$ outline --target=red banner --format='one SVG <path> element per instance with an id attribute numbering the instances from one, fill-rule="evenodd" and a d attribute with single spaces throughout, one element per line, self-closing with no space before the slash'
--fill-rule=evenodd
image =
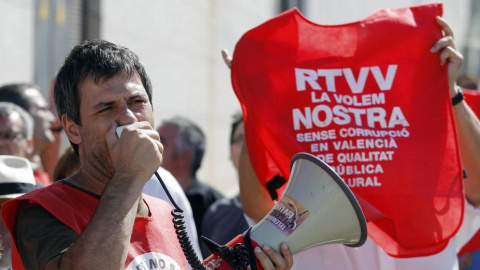
<path id="1" fill-rule="evenodd" d="M 479 119 L 480 117 L 480 91 L 476 90 L 463 89 L 463 92 L 465 100 L 469 106 Z"/>
<path id="2" fill-rule="evenodd" d="M 243 109 L 247 144 L 253 166 L 261 182 L 266 184 L 278 174 L 288 180 L 290 159 L 297 152 L 309 152 L 319 157 L 335 169 L 355 193 L 368 220 L 369 236 L 389 254 L 396 257 L 410 257 L 434 254 L 442 250 L 460 226 L 463 212 L 462 171 L 449 94 L 446 66 L 440 66 L 438 54 L 430 53 L 430 48 L 443 35 L 434 17 L 442 15 L 442 7 L 439 3 L 409 8 L 382 10 L 358 22 L 343 25 L 323 26 L 310 22 L 295 9 L 286 12 L 247 32 L 236 45 L 232 66 L 232 84 Z"/>

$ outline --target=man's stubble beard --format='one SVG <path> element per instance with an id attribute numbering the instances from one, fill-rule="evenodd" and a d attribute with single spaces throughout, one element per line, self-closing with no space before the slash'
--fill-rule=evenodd
<path id="1" fill-rule="evenodd" d="M 115 172 L 115 169 L 112 163 L 111 159 L 106 142 L 104 140 L 103 142 L 99 142 L 90 148 L 82 147 L 83 151 L 83 155 L 91 168 L 95 171 L 94 174 L 107 180 L 110 180 L 113 176 Z"/>

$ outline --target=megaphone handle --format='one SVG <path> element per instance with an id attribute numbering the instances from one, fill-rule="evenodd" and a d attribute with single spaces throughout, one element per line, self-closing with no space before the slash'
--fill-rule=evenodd
<path id="1" fill-rule="evenodd" d="M 218 254 L 214 253 L 204 260 L 203 263 L 207 269 L 224 270 L 231 270 L 233 269 L 231 265 Z M 232 247 L 236 244 L 239 244 L 246 245 L 245 239 L 243 234 L 240 234 L 225 245 L 225 246 Z M 259 261 L 255 256 L 256 267 L 257 266 L 256 270 L 263 270 Z M 251 240 L 251 251 L 256 247 L 260 245 L 252 239 Z M 252 254 L 254 252 L 249 252 Z M 252 269 L 254 269 L 253 266 Z"/>

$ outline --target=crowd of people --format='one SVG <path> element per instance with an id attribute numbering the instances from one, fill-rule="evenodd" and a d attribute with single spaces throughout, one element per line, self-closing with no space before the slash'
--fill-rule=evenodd
<path id="1" fill-rule="evenodd" d="M 151 83 L 146 71 L 136 55 L 127 48 L 102 40 L 85 41 L 74 47 L 56 76 L 54 88 L 55 105 L 62 128 L 54 128 L 56 119 L 37 85 L 26 83 L 9 84 L 0 87 L 0 202 L 3 220 L 0 224 L 0 269 L 115 269 L 145 269 L 147 263 L 168 264 L 168 269 L 185 269 L 196 266 L 195 260 L 187 262 L 174 230 L 170 211 L 176 203 L 184 212 L 185 226 L 193 249 L 199 257 L 207 258 L 212 252 L 200 240 L 202 235 L 220 244 L 224 244 L 263 218 L 274 204 L 269 194 L 259 183 L 252 168 L 244 141 L 242 114 L 235 114 L 231 125 L 230 144 L 231 161 L 239 176 L 240 193 L 231 198 L 227 198 L 197 177 L 197 172 L 201 166 L 205 150 L 206 139 L 200 127 L 189 119 L 179 116 L 164 120 L 156 130 L 154 124 Z M 263 269 L 431 269 L 435 265 L 443 264 L 444 269 L 459 269 L 455 253 L 469 238 L 460 232 L 456 243 L 437 255 L 407 259 L 389 258 L 371 239 L 361 248 L 321 246 L 293 256 L 284 244 L 280 253 L 267 246 L 255 248 L 254 253 Z M 468 176 L 465 180 L 465 194 L 468 205 L 464 220 L 470 220 L 479 215 L 477 208 L 480 204 L 480 168 L 479 164 L 480 142 L 480 122 L 466 102 L 460 100 L 453 106 L 463 164 Z M 438 22 L 445 34 L 433 47 L 431 53 L 439 53 L 439 63 L 448 64 L 450 96 L 455 98 L 461 95 L 456 82 L 463 59 L 453 43 L 453 33 L 445 22 L 439 18 Z M 51 176 L 44 170 L 45 162 L 41 156 L 55 140 L 55 133 L 65 132 L 71 145 L 60 157 Z M 171 202 L 155 175 L 156 171 L 165 183 L 175 202 Z M 116 132 L 118 126 L 126 126 L 119 137 Z M 230 65 L 231 58 L 224 53 L 225 62 Z M 464 223 L 465 230 L 472 229 L 473 225 Z"/>

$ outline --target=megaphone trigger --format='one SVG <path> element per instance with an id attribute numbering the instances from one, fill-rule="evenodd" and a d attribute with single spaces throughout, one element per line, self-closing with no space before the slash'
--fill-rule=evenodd
<path id="1" fill-rule="evenodd" d="M 252 243 L 249 237 L 245 238 L 243 234 L 238 236 L 225 245 L 220 245 L 209 239 L 201 235 L 202 240 L 212 253 L 212 254 L 208 259 L 203 262 L 206 269 L 210 269 L 227 270 L 231 269 L 236 270 L 242 270 L 247 269 L 249 265 L 252 265 L 251 269 L 256 270 L 256 258 L 253 252 L 254 247 L 259 245 L 255 243 Z"/>

